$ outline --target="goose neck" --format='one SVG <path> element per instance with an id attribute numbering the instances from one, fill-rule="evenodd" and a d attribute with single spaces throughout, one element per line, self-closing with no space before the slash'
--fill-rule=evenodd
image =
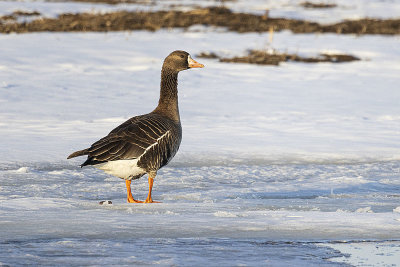
<path id="1" fill-rule="evenodd" d="M 170 70 L 163 69 L 161 75 L 160 96 L 159 103 L 155 111 L 156 112 L 166 116 L 170 118 L 175 121 L 180 121 L 179 115 L 178 102 L 178 92 L 177 88 L 178 82 L 178 72 L 168 71 Z"/>

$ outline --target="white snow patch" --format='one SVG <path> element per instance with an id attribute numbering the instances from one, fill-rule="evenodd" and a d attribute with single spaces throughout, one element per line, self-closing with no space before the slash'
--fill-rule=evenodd
<path id="1" fill-rule="evenodd" d="M 66 172 L 62 170 L 59 170 L 55 171 L 50 171 L 49 174 L 52 175 L 62 175 L 66 173 Z"/>
<path id="2" fill-rule="evenodd" d="M 359 208 L 354 212 L 361 213 L 373 213 L 373 209 L 372 211 L 371 207 L 367 207 L 363 208 Z"/>
<path id="3" fill-rule="evenodd" d="M 30 168 L 26 167 L 20 167 L 19 169 L 15 170 L 14 170 L 9 171 L 15 173 L 19 173 L 23 174 L 21 173 L 26 173 L 30 172 Z"/>
<path id="4" fill-rule="evenodd" d="M 178 215 L 180 214 L 170 210 L 168 210 L 164 212 L 166 213 L 164 214 L 169 215 Z"/>
<path id="5" fill-rule="evenodd" d="M 337 209 L 336 212 L 341 213 L 346 213 L 350 212 L 350 211 L 343 209 L 339 208 L 341 209 Z"/>
<path id="6" fill-rule="evenodd" d="M 219 217 L 224 217 L 229 218 L 238 217 L 237 215 L 231 212 L 222 211 L 218 211 L 214 213 L 214 216 Z"/>

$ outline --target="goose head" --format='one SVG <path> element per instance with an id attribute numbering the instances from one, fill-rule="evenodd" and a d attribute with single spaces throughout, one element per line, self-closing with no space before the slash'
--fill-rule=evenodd
<path id="1" fill-rule="evenodd" d="M 177 72 L 191 68 L 202 68 L 205 66 L 204 65 L 197 62 L 191 58 L 190 54 L 184 51 L 177 50 L 168 55 L 165 59 L 163 65 L 163 69 L 172 72 Z"/>

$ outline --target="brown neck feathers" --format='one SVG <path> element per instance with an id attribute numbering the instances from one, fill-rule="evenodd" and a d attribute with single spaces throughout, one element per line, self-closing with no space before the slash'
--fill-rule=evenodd
<path id="1" fill-rule="evenodd" d="M 178 82 L 177 83 L 178 77 L 178 72 L 172 71 L 168 69 L 162 69 L 161 77 L 160 96 L 159 103 L 157 107 L 154 112 L 165 116 L 175 121 L 179 121 L 180 119 L 179 115 L 178 102 L 178 92 L 177 88 Z"/>

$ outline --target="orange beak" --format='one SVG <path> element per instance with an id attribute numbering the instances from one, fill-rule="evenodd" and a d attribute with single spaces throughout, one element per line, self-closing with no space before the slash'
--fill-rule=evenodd
<path id="1" fill-rule="evenodd" d="M 192 59 L 190 55 L 188 57 L 188 64 L 189 68 L 203 68 L 204 66 L 203 64 L 199 63 L 193 59 Z"/>

